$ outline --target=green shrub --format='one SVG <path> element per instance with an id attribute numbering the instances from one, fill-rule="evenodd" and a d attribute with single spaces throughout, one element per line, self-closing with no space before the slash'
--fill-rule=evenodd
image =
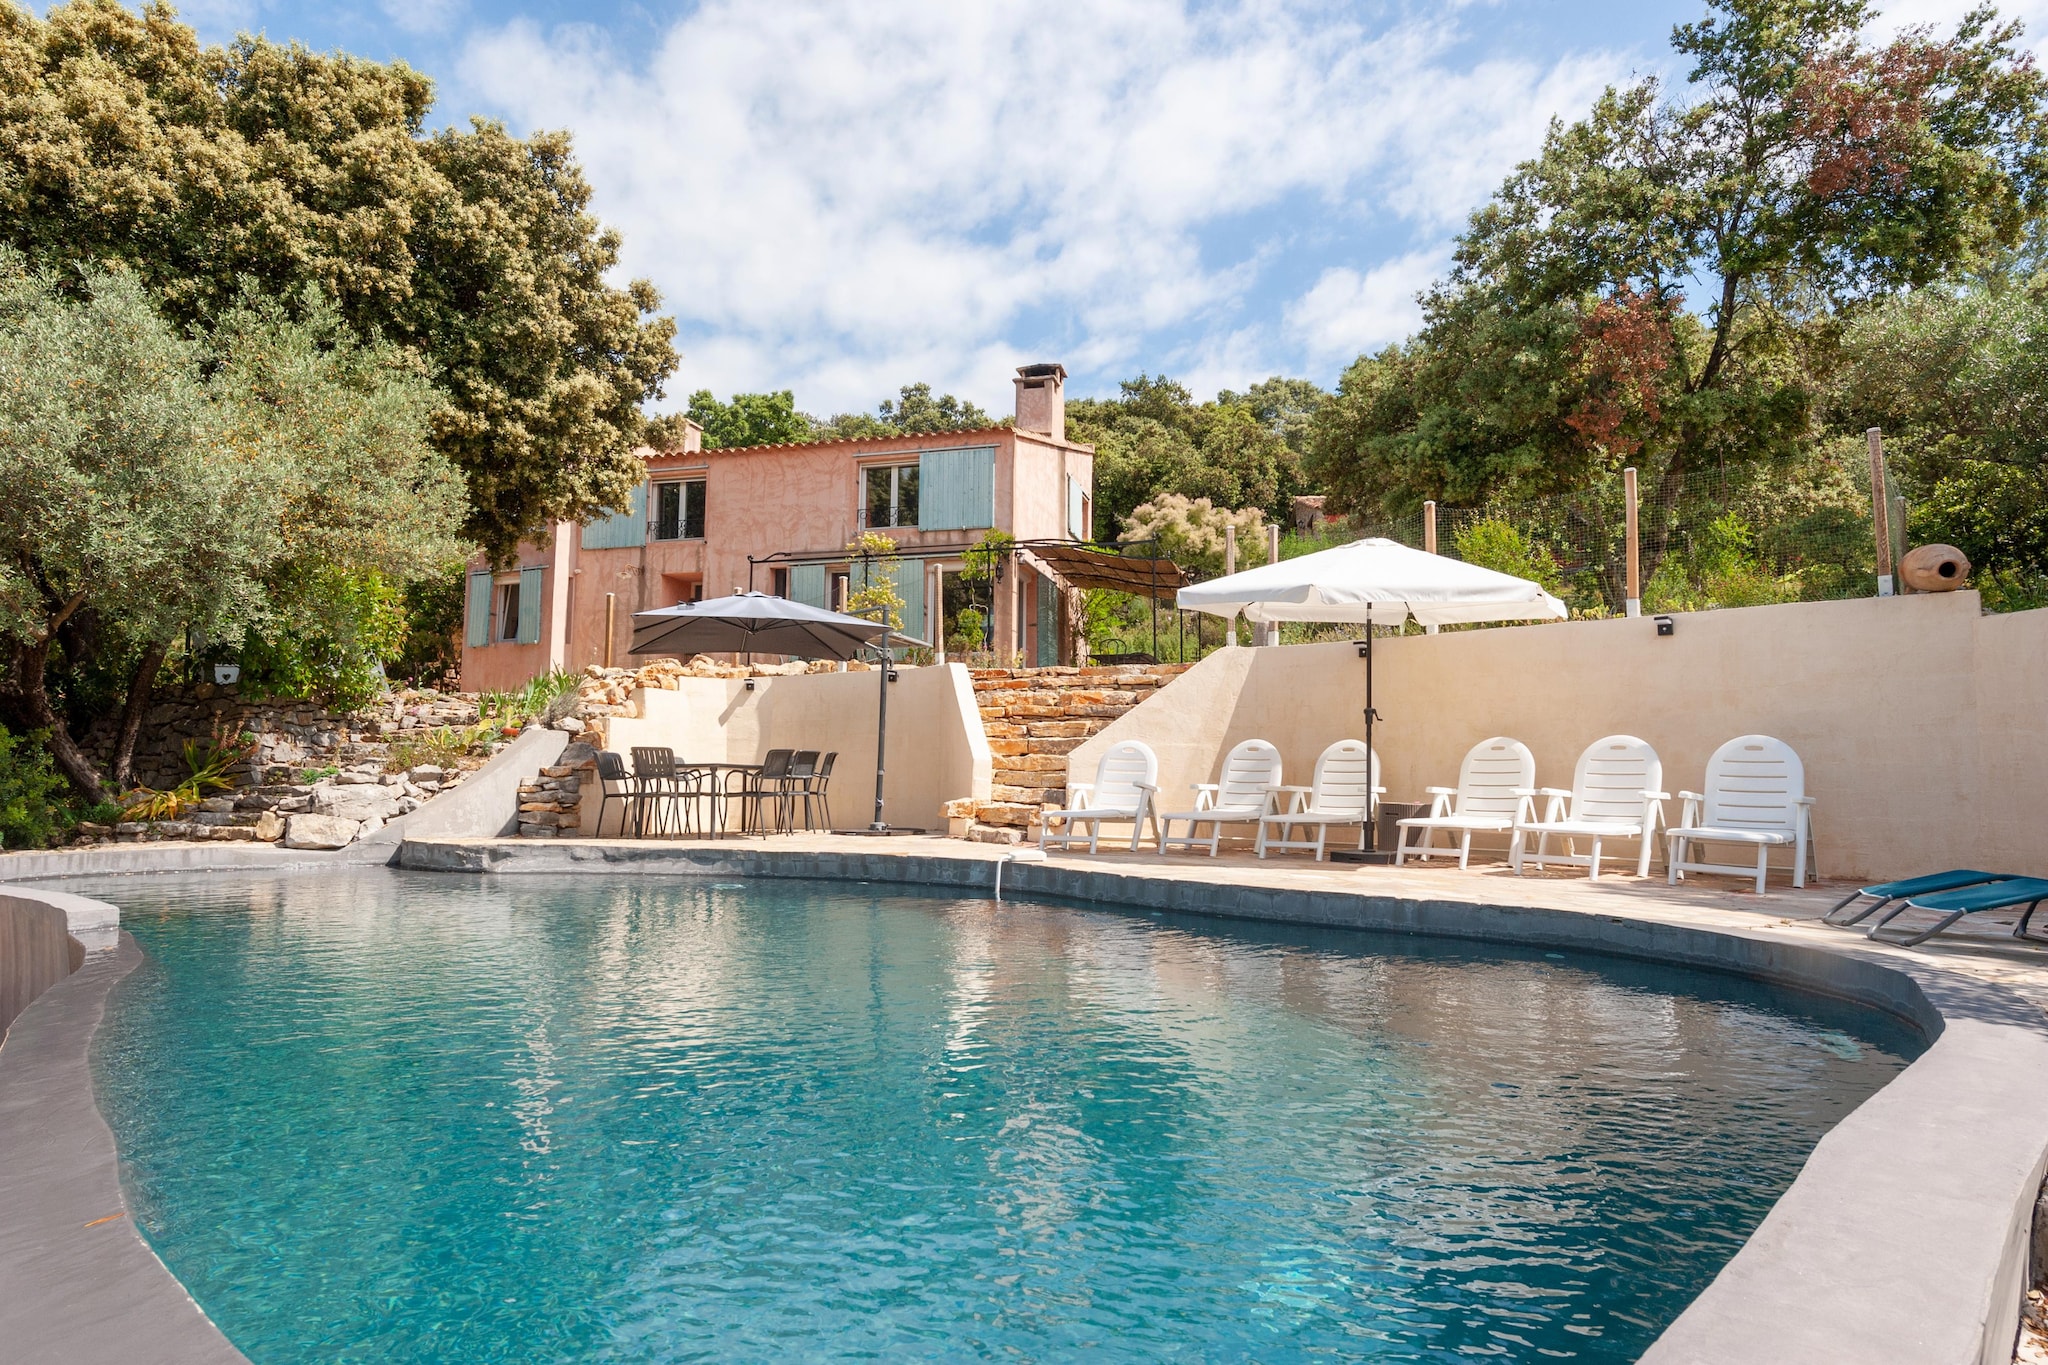
<path id="1" fill-rule="evenodd" d="M 43 848 L 70 827 L 69 813 L 58 797 L 67 784 L 57 772 L 46 746 L 47 732 L 39 731 L 18 737 L 0 725 L 0 848 Z"/>

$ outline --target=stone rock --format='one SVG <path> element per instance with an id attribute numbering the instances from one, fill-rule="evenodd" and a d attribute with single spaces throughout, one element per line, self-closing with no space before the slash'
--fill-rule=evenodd
<path id="1" fill-rule="evenodd" d="M 416 784 L 442 781 L 448 774 L 446 770 L 436 765 L 424 764 L 414 766 L 407 771 L 406 776 Z"/>
<path id="2" fill-rule="evenodd" d="M 280 799 L 274 809 L 282 815 L 286 815 L 310 811 L 312 807 L 312 796 L 309 794 Z"/>
<path id="3" fill-rule="evenodd" d="M 237 799 L 233 797 L 223 796 L 202 799 L 197 806 L 200 811 L 211 814 L 222 814 L 231 812 L 236 808 Z"/>
<path id="4" fill-rule="evenodd" d="M 380 775 L 351 770 L 338 773 L 331 781 L 337 784 L 346 785 L 381 785 Z"/>
<path id="5" fill-rule="evenodd" d="M 123 835 L 139 835 L 145 832 L 148 827 L 145 823 L 138 821 L 123 821 L 116 824 L 115 833 Z"/>
<path id="6" fill-rule="evenodd" d="M 311 799 L 311 809 L 315 813 L 359 821 L 388 819 L 398 812 L 399 796 L 397 790 L 377 784 L 323 785 L 314 788 Z"/>
<path id="7" fill-rule="evenodd" d="M 286 819 L 283 840 L 284 847 L 296 849 L 338 849 L 346 846 L 354 840 L 361 825 L 360 821 L 328 814 L 297 814 Z"/>
<path id="8" fill-rule="evenodd" d="M 282 837 L 285 831 L 285 820 L 273 811 L 266 810 L 260 813 L 256 822 L 252 827 L 255 840 L 266 842 L 275 842 Z"/>
<path id="9" fill-rule="evenodd" d="M 217 827 L 209 831 L 209 838 L 216 841 L 253 841 L 256 836 L 253 827 L 237 826 Z"/>

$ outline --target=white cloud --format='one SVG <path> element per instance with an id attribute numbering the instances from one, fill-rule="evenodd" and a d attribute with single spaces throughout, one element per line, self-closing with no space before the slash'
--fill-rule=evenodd
<path id="1" fill-rule="evenodd" d="M 792 386 L 814 412 L 866 405 L 915 377 L 1007 411 L 1009 365 L 1048 357 L 1103 380 L 1171 355 L 1205 375 L 1242 363 L 1231 383 L 1337 356 L 1348 335 L 1383 341 L 1447 236 L 1513 162 L 1536 149 L 1549 114 L 1581 110 L 1601 84 L 1626 74 L 1619 57 L 1578 57 L 1555 64 L 1460 58 L 1458 18 L 1433 15 L 1364 26 L 1350 9 L 1302 0 L 1108 0 L 1063 7 L 783 0 L 772 6 L 706 0 L 645 54 L 612 52 L 589 28 L 545 32 L 522 20 L 473 36 L 458 69 L 464 88 L 520 126 L 572 128 L 604 218 L 624 231 L 628 272 L 654 278 L 683 331 L 684 366 L 670 393 Z M 1298 226 L 1290 214 L 1309 204 L 1338 264 L 1286 312 L 1260 293 L 1262 273 Z M 1399 259 L 1381 262 L 1350 238 L 1391 237 Z"/>
<path id="2" fill-rule="evenodd" d="M 1939 36 L 1947 36 L 1966 15 L 1984 0 L 1895 0 L 1894 4 L 1880 1 L 1877 14 L 1868 31 L 1873 37 L 1881 40 L 1904 28 L 1931 25 Z M 2020 19 L 2025 25 L 2024 47 L 2037 48 L 2048 19 L 2048 0 L 2001 0 L 1997 7 L 2001 20 Z"/>
<path id="3" fill-rule="evenodd" d="M 398 29 L 411 34 L 434 34 L 447 32 L 467 10 L 467 0 L 379 0 L 378 8 Z"/>
<path id="4" fill-rule="evenodd" d="M 1422 315 L 1415 296 L 1447 267 L 1448 256 L 1437 249 L 1410 253 L 1361 273 L 1345 266 L 1326 269 L 1313 287 L 1286 308 L 1286 325 L 1317 363 L 1342 362 L 1401 339 L 1414 331 Z"/>

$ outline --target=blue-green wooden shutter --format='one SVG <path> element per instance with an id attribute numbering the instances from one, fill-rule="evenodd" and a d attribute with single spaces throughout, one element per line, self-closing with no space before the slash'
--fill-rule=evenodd
<path id="1" fill-rule="evenodd" d="M 1079 540 L 1088 540 L 1089 529 L 1084 523 L 1084 491 L 1079 480 L 1070 475 L 1067 478 L 1067 520 L 1069 537 Z"/>
<path id="2" fill-rule="evenodd" d="M 902 613 L 904 633 L 917 638 L 924 638 L 925 560 L 906 559 L 898 562 L 893 573 L 893 582 L 898 595 L 904 602 Z"/>
<path id="3" fill-rule="evenodd" d="M 1057 585 L 1052 578 L 1040 575 L 1038 585 L 1037 662 L 1040 667 L 1056 666 L 1059 662 L 1059 626 L 1058 621 L 1059 599 Z"/>
<path id="4" fill-rule="evenodd" d="M 540 638 L 541 602 L 544 568 L 537 567 L 521 569 L 518 623 L 516 643 L 525 644 L 537 643 Z"/>
<path id="5" fill-rule="evenodd" d="M 822 608 L 827 606 L 826 566 L 817 564 L 799 564 L 791 567 L 789 571 L 788 588 L 790 600 L 810 606 Z"/>
<path id="6" fill-rule="evenodd" d="M 488 571 L 469 574 L 466 644 L 471 648 L 483 647 L 489 643 L 492 584 L 492 575 Z"/>
<path id="7" fill-rule="evenodd" d="M 612 516 L 588 523 L 583 527 L 581 545 L 589 549 L 632 548 L 643 545 L 646 541 L 647 519 L 647 485 L 643 483 L 634 489 L 628 509 Z"/>
<path id="8" fill-rule="evenodd" d="M 923 451 L 919 465 L 919 528 L 924 530 L 979 529 L 994 526 L 995 452 L 994 446 Z"/>

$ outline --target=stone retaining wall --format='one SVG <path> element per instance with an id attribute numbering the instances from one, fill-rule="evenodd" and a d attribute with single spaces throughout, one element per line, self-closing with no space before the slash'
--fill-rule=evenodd
<path id="1" fill-rule="evenodd" d="M 955 802 L 947 811 L 954 835 L 990 842 L 1018 843 L 1031 835 L 1043 808 L 1065 804 L 1067 753 L 1187 670 L 1188 665 L 1119 665 L 1115 666 L 972 670 L 973 688 L 995 767 L 990 802 Z"/>
<path id="2" fill-rule="evenodd" d="M 311 702 L 247 700 L 234 688 L 203 684 L 159 690 L 153 698 L 137 740 L 133 764 L 136 783 L 158 790 L 174 787 L 188 775 L 183 755 L 184 744 L 253 735 L 257 744 L 246 779 L 250 785 L 295 781 L 306 770 L 340 768 L 385 756 L 390 738 L 410 730 L 477 724 L 477 698 L 425 689 L 398 691 L 355 713 L 339 715 Z M 111 760 L 118 717 L 104 717 L 83 737 L 82 746 L 104 768 Z"/>

